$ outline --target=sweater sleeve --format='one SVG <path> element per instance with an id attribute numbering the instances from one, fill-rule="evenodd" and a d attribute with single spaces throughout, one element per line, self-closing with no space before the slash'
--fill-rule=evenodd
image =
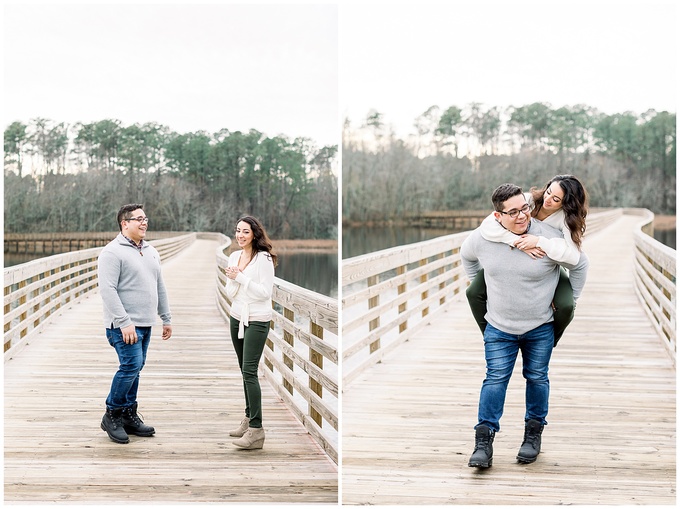
<path id="1" fill-rule="evenodd" d="M 574 265 L 579 262 L 580 254 L 580 249 L 573 241 L 570 230 L 567 224 L 563 213 L 558 216 L 556 212 L 555 222 L 551 222 L 549 217 L 545 223 L 553 226 L 562 232 L 562 237 L 548 238 L 539 235 L 537 246 L 543 250 L 549 258 L 559 263 L 566 263 Z"/>
<path id="2" fill-rule="evenodd" d="M 230 278 L 227 278 L 226 289 L 226 293 L 229 301 L 233 302 L 237 293 L 241 286 L 239 282 Z M 234 257 L 234 253 L 229 257 L 228 266 L 233 266 L 237 264 L 237 258 Z"/>
<path id="3" fill-rule="evenodd" d="M 249 277 L 242 272 L 237 273 L 236 281 L 242 286 L 241 290 L 246 292 L 249 297 L 258 300 L 266 300 L 271 299 L 273 287 L 274 275 L 274 268 L 272 260 L 266 253 L 258 252 L 256 263 L 257 275 L 257 281 Z"/>
<path id="4" fill-rule="evenodd" d="M 519 236 L 512 233 L 499 224 L 492 212 L 491 214 L 484 219 L 480 225 L 480 232 L 483 238 L 489 241 L 508 244 L 510 246 L 514 247 L 514 243 L 519 240 Z"/>
<path id="5" fill-rule="evenodd" d="M 103 304 L 106 309 L 113 318 L 113 328 L 123 328 L 132 324 L 132 320 L 123 305 L 118 293 L 118 286 L 121 268 L 120 260 L 113 253 L 103 250 L 98 259 L 98 283 Z"/>
<path id="6" fill-rule="evenodd" d="M 482 267 L 474 251 L 472 237 L 473 233 L 466 238 L 461 246 L 460 254 L 463 267 L 471 282 Z"/>
<path id="7" fill-rule="evenodd" d="M 564 266 L 569 269 L 569 280 L 572 287 L 575 302 L 580 297 L 582 290 L 585 285 L 589 264 L 589 260 L 587 256 L 584 252 L 580 252 L 578 262 L 575 264 L 560 263 Z"/>
<path id="8" fill-rule="evenodd" d="M 159 266 L 159 270 L 157 282 L 158 305 L 158 309 L 157 311 L 162 321 L 163 325 L 171 325 L 171 315 L 168 296 L 162 275 L 161 271 Z"/>

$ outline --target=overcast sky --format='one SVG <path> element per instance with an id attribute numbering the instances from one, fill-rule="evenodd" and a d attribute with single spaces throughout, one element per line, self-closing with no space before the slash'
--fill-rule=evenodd
<path id="1" fill-rule="evenodd" d="M 632 111 L 639 114 L 649 109 L 677 111 L 678 14 L 675 0 L 574 0 L 562 1 L 462 0 L 403 2 L 373 0 L 307 1 L 297 5 L 279 0 L 242 5 L 224 0 L 205 0 L 209 5 L 178 1 L 140 5 L 127 1 L 109 5 L 93 1 L 70 5 L 56 0 L 36 8 L 34 0 L 4 0 L 4 123 L 40 117 L 72 123 L 117 118 L 126 123 L 156 121 L 178 132 L 258 129 L 269 135 L 306 136 L 323 145 L 338 143 L 341 121 L 347 116 L 357 127 L 371 108 L 378 109 L 402 136 L 412 131 L 415 118 L 433 105 L 463 107 L 473 101 L 504 108 L 540 101 L 556 107 L 584 103 L 606 113 Z"/>
<path id="2" fill-rule="evenodd" d="M 4 52 L 3 117 L 4 127 L 16 120 L 26 122 L 39 116 L 60 122 L 88 122 L 112 118 L 121 120 L 125 125 L 155 121 L 180 132 L 257 129 L 271 136 L 283 134 L 291 138 L 302 136 L 310 138 L 319 146 L 337 144 L 339 138 L 338 57 L 338 7 L 331 4 L 238 5 L 231 3 L 204 5 L 189 3 L 139 5 L 111 2 L 108 6 L 97 1 L 70 5 L 58 2 L 37 6 L 33 3 L 5 2 L 3 25 Z"/>
<path id="3" fill-rule="evenodd" d="M 579 0 L 530 2 L 514 1 L 451 1 L 444 6 L 441 2 L 391 6 L 350 4 L 341 7 L 341 115 L 349 118 L 355 128 L 359 126 L 371 108 L 381 112 L 401 136 L 413 131 L 414 119 L 435 104 L 443 110 L 452 105 L 463 107 L 472 102 L 505 108 L 539 102 L 550 103 L 554 108 L 582 103 L 609 114 L 630 111 L 640 114 L 651 108 L 676 112 L 677 98 L 678 23 L 676 1 Z"/>

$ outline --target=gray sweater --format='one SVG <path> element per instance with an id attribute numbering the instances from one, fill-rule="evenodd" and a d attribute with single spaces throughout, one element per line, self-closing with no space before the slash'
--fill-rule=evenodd
<path id="1" fill-rule="evenodd" d="M 553 320 L 553 314 L 551 305 L 559 278 L 559 264 L 569 269 L 569 276 L 575 299 L 579 298 L 586 279 L 589 261 L 585 253 L 581 252 L 577 265 L 556 262 L 546 256 L 535 260 L 520 250 L 503 243 L 487 241 L 482 236 L 479 228 L 471 233 L 461 246 L 461 256 L 464 269 L 471 280 L 483 268 L 487 291 L 487 312 L 485 316 L 487 322 L 502 331 L 512 334 L 523 334 Z M 527 233 L 548 238 L 562 237 L 562 232 L 536 219 L 532 219 Z"/>
<path id="2" fill-rule="evenodd" d="M 165 325 L 171 324 L 171 315 L 166 291 L 161 272 L 160 256 L 156 249 L 144 241 L 141 252 L 129 243 L 124 235 L 120 234 L 103 249 L 98 258 L 98 283 L 103 303 L 105 327 L 123 328 L 132 324 L 142 327 L 149 327 L 155 324 L 157 314 Z"/>

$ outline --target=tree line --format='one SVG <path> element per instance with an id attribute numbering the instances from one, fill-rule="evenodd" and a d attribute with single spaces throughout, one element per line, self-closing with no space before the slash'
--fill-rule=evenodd
<path id="1" fill-rule="evenodd" d="M 177 133 L 155 122 L 127 125 L 112 119 L 71 125 L 38 118 L 27 123 L 15 121 L 4 130 L 5 232 L 55 232 L 116 230 L 116 211 L 125 203 L 143 203 L 154 230 L 179 231 L 216 231 L 231 234 L 237 218 L 246 213 L 258 217 L 273 238 L 337 238 L 338 211 L 336 166 L 337 146 L 318 147 L 308 138 L 290 139 L 283 135 L 270 137 L 257 130 Z"/>
<path id="2" fill-rule="evenodd" d="M 570 173 L 578 176 L 588 190 L 592 207 L 645 207 L 657 213 L 675 214 L 676 190 L 676 114 L 651 110 L 639 115 L 630 112 L 608 115 L 585 105 L 567 106 L 555 109 L 545 102 L 504 109 L 473 103 L 464 108 L 432 106 L 414 120 L 412 133 L 399 138 L 380 112 L 372 109 L 357 127 L 347 118 L 344 124 L 342 142 L 342 221 L 355 222 L 388 221 L 398 220 L 405 215 L 438 210 L 489 209 L 492 189 L 503 182 L 514 182 L 527 190 L 532 186 L 541 187 L 556 174 Z"/>

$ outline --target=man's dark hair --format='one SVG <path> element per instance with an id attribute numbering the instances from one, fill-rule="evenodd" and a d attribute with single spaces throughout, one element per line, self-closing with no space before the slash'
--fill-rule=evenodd
<path id="1" fill-rule="evenodd" d="M 503 211 L 503 203 L 507 200 L 519 194 L 523 193 L 522 189 L 518 186 L 510 183 L 506 183 L 497 187 L 494 191 L 492 195 L 492 202 L 495 210 L 500 212 Z"/>
<path id="2" fill-rule="evenodd" d="M 145 208 L 143 204 L 129 204 L 122 206 L 118 212 L 117 217 L 118 226 L 120 231 L 122 232 L 122 228 L 121 221 L 129 219 L 132 217 L 131 213 L 136 210 Z"/>

